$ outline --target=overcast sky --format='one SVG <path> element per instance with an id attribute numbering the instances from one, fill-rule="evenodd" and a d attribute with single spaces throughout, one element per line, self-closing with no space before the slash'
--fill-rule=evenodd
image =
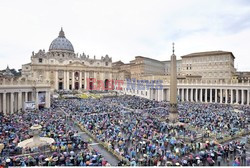
<path id="1" fill-rule="evenodd" d="M 178 59 L 183 55 L 195 52 L 217 50 L 231 51 L 235 56 L 235 67 L 239 70 L 250 70 L 249 64 L 250 60 L 250 0 L 142 0 L 39 0 L 0 0 L 0 69 L 6 68 L 7 64 L 12 68 L 21 68 L 22 64 L 29 63 L 32 51 L 38 52 L 39 48 L 47 51 L 52 40 L 57 37 L 61 26 L 63 27 L 66 37 L 73 44 L 75 52 L 80 53 L 84 52 L 92 57 L 95 55 L 98 58 L 107 54 L 112 57 L 113 61 L 123 60 L 126 64 L 135 57 L 139 55 L 161 60 L 169 60 L 172 52 L 172 42 L 176 43 L 176 54 Z"/>

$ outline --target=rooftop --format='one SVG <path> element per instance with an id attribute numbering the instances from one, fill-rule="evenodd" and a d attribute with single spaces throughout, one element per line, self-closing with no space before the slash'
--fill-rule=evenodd
<path id="1" fill-rule="evenodd" d="M 234 58 L 235 58 L 232 52 L 227 51 L 223 51 L 220 50 L 216 51 L 211 51 L 201 52 L 193 53 L 181 56 L 182 58 L 185 57 L 191 57 L 204 56 L 219 55 L 227 54 L 231 54 L 233 57 Z"/>

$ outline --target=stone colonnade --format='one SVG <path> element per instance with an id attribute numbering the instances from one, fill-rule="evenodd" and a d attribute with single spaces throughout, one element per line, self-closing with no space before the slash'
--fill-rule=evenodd
<path id="1" fill-rule="evenodd" d="M 179 101 L 199 102 L 210 103 L 225 103 L 234 104 L 249 105 L 250 101 L 250 89 L 248 88 L 200 88 L 190 88 L 180 87 L 182 88 L 178 88 L 178 95 Z"/>
<path id="2" fill-rule="evenodd" d="M 48 91 L 40 90 L 36 90 L 34 91 L 30 89 L 29 91 L 26 89 L 1 89 L 0 87 L 0 113 L 3 113 L 4 115 L 9 114 L 19 113 L 23 111 L 24 109 L 24 102 L 31 101 L 35 101 L 36 107 L 37 109 L 39 105 L 39 95 L 40 93 L 45 95 L 45 102 L 44 107 L 49 108 L 50 106 L 50 92 Z"/>
<path id="3" fill-rule="evenodd" d="M 177 93 L 178 101 L 183 102 L 187 101 L 190 102 L 214 103 L 234 104 L 249 105 L 250 105 L 250 85 L 246 85 L 245 87 L 241 86 L 230 86 L 232 87 L 220 86 L 212 87 L 199 86 L 193 87 L 195 86 L 177 86 Z M 151 88 L 153 89 L 139 91 L 131 89 L 126 89 L 126 87 L 123 89 L 122 94 L 134 95 L 146 98 L 153 100 L 153 99 L 159 101 L 169 101 L 170 99 L 170 91 L 169 86 L 164 86 L 163 89 L 159 90 Z"/>
<path id="4" fill-rule="evenodd" d="M 105 81 L 107 79 L 112 79 L 112 72 L 106 71 L 100 72 L 92 70 L 93 71 L 77 70 L 56 70 L 55 73 L 55 79 L 54 84 L 52 87 L 57 90 L 74 90 L 87 89 L 90 84 L 86 82 L 93 82 L 86 79 L 90 79 L 101 80 Z"/>

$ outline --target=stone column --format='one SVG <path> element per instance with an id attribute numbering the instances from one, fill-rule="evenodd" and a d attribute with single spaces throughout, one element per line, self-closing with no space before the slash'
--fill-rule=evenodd
<path id="1" fill-rule="evenodd" d="M 249 90 L 247 90 L 247 104 L 248 106 L 250 101 L 249 100 L 250 97 L 249 94 Z"/>
<path id="2" fill-rule="evenodd" d="M 22 92 L 20 90 L 18 93 L 18 110 L 20 113 L 23 105 L 22 104 Z"/>
<path id="3" fill-rule="evenodd" d="M 164 91 L 163 87 L 161 91 L 162 95 L 162 101 L 164 101 Z"/>
<path id="4" fill-rule="evenodd" d="M 152 100 L 152 90 L 153 89 L 149 88 L 149 93 L 148 91 L 149 97 L 149 99 Z"/>
<path id="5" fill-rule="evenodd" d="M 50 71 L 48 69 L 45 73 L 46 75 L 45 79 L 50 81 Z"/>
<path id="6" fill-rule="evenodd" d="M 68 91 L 69 89 L 70 80 L 68 79 L 70 79 L 69 76 L 69 71 L 66 71 L 66 87 Z"/>
<path id="7" fill-rule="evenodd" d="M 6 114 L 10 114 L 10 93 L 6 93 Z"/>
<path id="8" fill-rule="evenodd" d="M 72 90 L 76 89 L 75 88 L 75 78 L 74 73 L 76 72 L 72 71 Z"/>
<path id="9" fill-rule="evenodd" d="M 212 103 L 212 96 L 213 98 L 212 93 L 212 88 L 210 88 L 210 103 Z"/>
<path id="10" fill-rule="evenodd" d="M 28 92 L 25 92 L 25 102 L 29 101 L 28 100 Z"/>
<path id="11" fill-rule="evenodd" d="M 151 90 L 152 94 L 152 100 L 156 100 L 155 96 L 156 97 L 155 89 L 153 89 Z M 134 90 L 132 90 L 133 96 L 134 94 Z"/>
<path id="12" fill-rule="evenodd" d="M 207 104 L 207 94 L 208 96 L 207 92 L 208 92 L 206 87 L 205 92 L 205 101 Z"/>
<path id="13" fill-rule="evenodd" d="M 45 104 L 46 102 L 45 106 L 46 108 L 50 108 L 50 92 L 48 91 L 47 90 L 45 95 L 46 99 L 46 101 Z"/>
<path id="14" fill-rule="evenodd" d="M 18 102 L 19 101 L 18 98 L 19 100 L 18 93 L 18 92 L 14 94 L 14 105 L 15 103 L 14 109 L 14 113 L 17 112 L 17 114 L 19 110 L 18 105 L 19 107 Z"/>
<path id="15" fill-rule="evenodd" d="M 203 100 L 202 98 L 203 96 L 202 97 L 203 93 L 203 89 L 201 87 L 200 92 L 200 102 L 204 101 Z"/>
<path id="16" fill-rule="evenodd" d="M 238 105 L 239 101 L 239 93 L 238 95 L 239 90 L 237 88 L 236 90 L 236 102 Z"/>
<path id="17" fill-rule="evenodd" d="M 233 97 L 234 99 L 233 90 L 232 88 L 231 90 L 231 99 L 230 103 L 233 104 L 233 99 L 234 101 Z"/>
<path id="18" fill-rule="evenodd" d="M 218 93 L 217 92 L 217 87 L 215 90 L 215 103 L 218 103 L 217 97 Z"/>
<path id="19" fill-rule="evenodd" d="M 225 89 L 225 104 L 229 103 L 228 102 L 228 91 L 229 90 Z"/>
<path id="20" fill-rule="evenodd" d="M 55 85 L 54 86 L 57 91 L 58 89 L 58 71 L 56 69 L 55 74 Z"/>
<path id="21" fill-rule="evenodd" d="M 68 80 L 67 75 L 67 71 L 64 71 L 64 76 L 63 89 L 66 90 L 67 88 L 67 78 Z"/>
<path id="22" fill-rule="evenodd" d="M 180 88 L 178 88 L 178 97 L 180 98 L 181 97 L 180 94 Z"/>
<path id="23" fill-rule="evenodd" d="M 242 93 L 241 96 L 241 104 L 244 105 L 245 100 L 244 91 L 242 88 L 241 93 Z"/>
<path id="24" fill-rule="evenodd" d="M 14 93 L 10 93 L 10 114 L 13 114 L 14 112 Z"/>
<path id="25" fill-rule="evenodd" d="M 223 91 L 224 90 L 220 89 L 220 103 L 222 103 Z"/>
<path id="26" fill-rule="evenodd" d="M 183 103 L 184 101 L 184 88 L 182 88 L 182 92 L 181 95 L 182 93 L 181 99 Z"/>
<path id="27" fill-rule="evenodd" d="M 6 107 L 6 93 L 3 93 L 3 114 L 6 115 L 7 114 Z"/>
<path id="28" fill-rule="evenodd" d="M 38 94 L 39 94 L 37 90 L 35 93 L 35 101 L 36 109 L 38 109 L 39 104 L 38 103 L 39 99 Z"/>
<path id="29" fill-rule="evenodd" d="M 161 90 L 158 90 L 158 101 L 162 101 L 161 96 L 162 98 L 161 91 Z"/>
<path id="30" fill-rule="evenodd" d="M 2 93 L 0 93 L 0 113 L 2 113 L 3 109 L 2 110 L 3 104 L 3 102 Z"/>
<path id="31" fill-rule="evenodd" d="M 198 90 L 197 88 L 193 90 L 195 90 L 195 100 L 194 98 L 195 102 L 197 102 L 198 98 L 197 100 L 198 92 L 197 94 Z"/>
<path id="32" fill-rule="evenodd" d="M 79 90 L 83 89 L 82 88 L 82 71 L 79 71 Z"/>
<path id="33" fill-rule="evenodd" d="M 84 83 L 85 81 L 84 86 L 85 91 L 87 88 L 87 81 L 88 75 L 87 77 L 87 72 L 85 70 L 85 73 L 84 78 L 85 76 Z M 150 92 L 149 90 L 149 94 L 150 96 Z"/>
<path id="34" fill-rule="evenodd" d="M 155 100 L 159 101 L 158 98 L 158 91 L 159 90 L 155 89 Z M 96 78 L 95 77 L 95 79 L 96 79 Z"/>
<path id="35" fill-rule="evenodd" d="M 191 102 L 195 101 L 194 100 L 193 95 L 193 88 L 191 88 Z"/>
<path id="36" fill-rule="evenodd" d="M 189 90 L 190 89 L 186 88 L 186 100 L 188 103 L 189 99 Z"/>

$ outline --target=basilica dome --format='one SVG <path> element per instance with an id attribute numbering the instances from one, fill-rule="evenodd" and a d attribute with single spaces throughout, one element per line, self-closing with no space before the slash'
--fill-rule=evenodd
<path id="1" fill-rule="evenodd" d="M 65 36 L 63 29 L 61 27 L 61 31 L 59 32 L 59 36 L 55 39 L 54 39 L 50 45 L 49 50 L 50 51 L 54 51 L 63 50 L 67 51 L 74 52 L 74 49 L 72 44 L 71 43 Z"/>

